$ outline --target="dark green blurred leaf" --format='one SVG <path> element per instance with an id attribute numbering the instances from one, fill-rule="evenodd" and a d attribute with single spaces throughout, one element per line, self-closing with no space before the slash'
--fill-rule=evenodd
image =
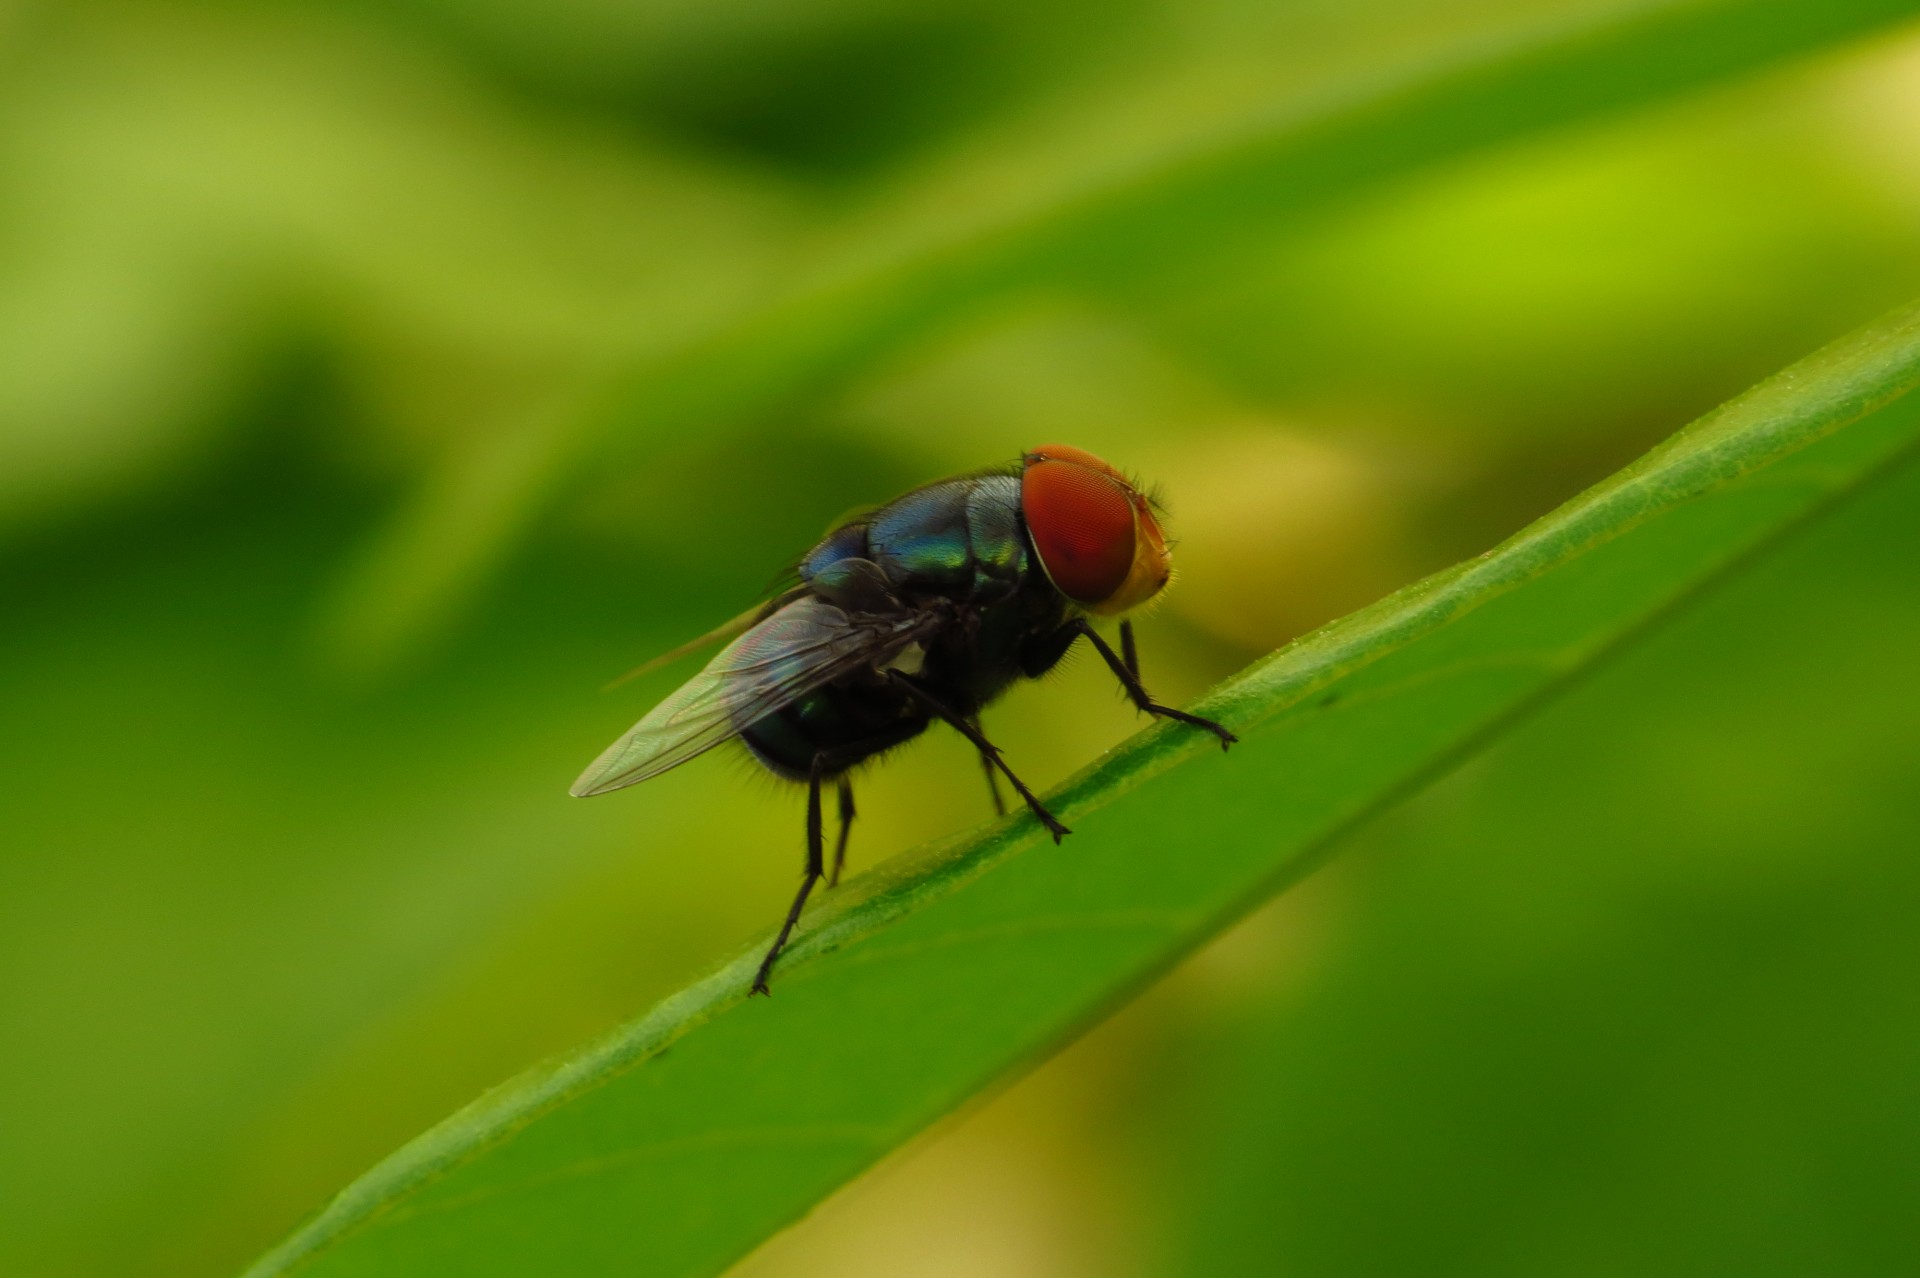
<path id="1" fill-rule="evenodd" d="M 741 1005 L 757 954 L 751 951 L 594 1046 L 500 1088 L 380 1165 L 252 1271 L 372 1274 L 522 1272 L 535 1267 L 711 1274 L 961 1100 L 1033 1061 L 1304 870 L 1327 843 L 1475 748 L 1753 551 L 1853 492 L 1907 451 L 1920 433 L 1920 308 L 1911 309 L 1820 353 L 1689 427 L 1658 450 L 1498 548 L 1310 636 L 1222 687 L 1203 704 L 1246 736 L 1224 760 L 1194 734 L 1163 726 L 1142 733 L 1067 784 L 1053 804 L 1080 832 L 1059 849 L 1038 845 L 1025 815 L 886 866 L 814 916 L 782 967 L 771 1002 Z"/>
<path id="2" fill-rule="evenodd" d="M 1679 5 L 1618 0 L 1545 16 L 1531 9 L 1454 18 L 1409 50 L 1385 41 L 1369 57 L 1320 75 L 1250 77 L 1246 66 L 1176 65 L 1164 84 L 1128 85 L 1130 100 L 1109 102 L 1064 141 L 1042 128 L 1034 145 L 1005 140 L 834 226 L 823 244 L 810 245 L 797 286 L 609 380 L 594 409 L 556 430 L 543 465 L 526 467 L 519 486 L 502 487 L 503 457 L 524 450 L 522 439 L 478 440 L 448 456 L 446 468 L 356 567 L 323 627 L 348 665 L 381 667 L 413 647 L 480 583 L 519 530 L 585 467 L 614 451 L 735 427 L 825 395 L 987 300 L 1021 289 L 1159 269 L 1209 249 L 1224 232 L 1254 224 L 1270 229 L 1432 165 L 1556 126 L 1645 105 L 1872 31 L 1917 12 L 1910 0 L 1703 0 Z"/>

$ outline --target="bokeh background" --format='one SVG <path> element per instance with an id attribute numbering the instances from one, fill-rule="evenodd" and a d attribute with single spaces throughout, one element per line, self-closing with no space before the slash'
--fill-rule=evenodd
<path id="1" fill-rule="evenodd" d="M 358 1171 L 486 1086 L 635 1012 L 768 927 L 788 900 L 800 853 L 797 797 L 716 756 L 616 799 L 567 801 L 574 772 L 691 666 L 601 694 L 619 671 L 734 614 L 843 510 L 1052 439 L 1086 446 L 1165 487 L 1183 578 L 1141 633 L 1149 682 L 1176 703 L 1299 632 L 1496 541 L 1724 397 L 1920 289 L 1920 29 L 1900 30 L 1632 114 L 1528 137 L 1276 226 L 1257 216 L 984 295 L 740 416 L 665 415 L 606 449 L 581 444 L 627 377 L 773 298 L 1024 198 L 1086 165 L 1133 163 L 1185 119 L 1254 93 L 1296 90 L 1498 24 L 1577 19 L 1580 5 L 1456 0 L 1011 2 L 351 0 L 0 3 L 0 1273 L 163 1275 L 231 1273 Z M 742 1275 L 1901 1273 L 1920 1252 L 1920 669 L 1920 477 L 1903 476 L 1818 526 L 1343 850 L 1332 867 L 1237 929 L 1057 1060 L 891 1159 L 741 1265 Z M 1081 662 L 994 710 L 989 724 L 1031 781 L 1051 783 L 1137 727 L 1101 670 Z M 968 753 L 940 736 L 895 759 L 863 790 L 859 864 L 983 819 L 987 803 Z"/>

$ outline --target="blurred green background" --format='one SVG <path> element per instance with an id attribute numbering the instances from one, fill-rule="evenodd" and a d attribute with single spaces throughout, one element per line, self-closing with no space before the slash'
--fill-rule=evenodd
<path id="1" fill-rule="evenodd" d="M 1676 101 L 1472 155 L 1283 226 L 1253 214 L 986 294 L 738 417 L 660 414 L 608 447 L 582 440 L 627 377 L 806 283 L 887 263 L 1091 168 L 1139 163 L 1185 122 L 1507 25 L 1577 20 L 1586 5 L 1455 0 L 1331 3 L 781 0 L 738 8 L 675 0 L 0 4 L 0 1251 L 9 1275 L 230 1273 L 371 1162 L 487 1085 L 636 1011 L 776 920 L 799 862 L 797 797 L 717 757 L 618 799 L 570 803 L 566 782 L 689 666 L 601 695 L 605 679 L 739 611 L 841 511 L 1051 439 L 1081 444 L 1165 486 L 1182 581 L 1141 632 L 1149 683 L 1176 703 L 1284 640 L 1498 539 L 1742 387 L 1920 289 L 1920 32 L 1898 30 Z M 1903 477 L 1833 518 L 1344 850 L 1334 866 L 1221 941 L 1062 1057 L 880 1167 L 742 1265 L 741 1274 L 1900 1273 L 1920 1248 L 1910 1206 L 1920 1188 L 1920 838 L 1920 477 Z M 1029 780 L 1050 784 L 1138 726 L 1100 669 L 1082 662 L 994 710 L 989 723 Z M 976 765 L 944 734 L 893 760 L 862 792 L 859 865 L 986 816 Z"/>

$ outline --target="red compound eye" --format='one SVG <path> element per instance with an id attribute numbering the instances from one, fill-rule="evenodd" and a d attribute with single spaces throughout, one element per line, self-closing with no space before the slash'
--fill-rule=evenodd
<path id="1" fill-rule="evenodd" d="M 1067 598 L 1089 606 L 1109 601 L 1127 583 L 1135 561 L 1137 537 L 1133 490 L 1105 463 L 1087 452 L 1062 445 L 1049 445 L 1028 453 L 1022 483 L 1022 510 L 1037 553 L 1050 580 Z"/>

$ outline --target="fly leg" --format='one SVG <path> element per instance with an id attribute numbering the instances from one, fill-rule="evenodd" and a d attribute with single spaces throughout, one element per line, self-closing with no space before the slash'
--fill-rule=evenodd
<path id="1" fill-rule="evenodd" d="M 1006 806 L 998 782 L 998 770 L 992 757 L 982 750 L 979 756 L 996 815 L 1003 817 L 1006 813 Z M 970 722 L 977 733 L 982 729 L 977 718 Z"/>
<path id="2" fill-rule="evenodd" d="M 1122 642 L 1130 660 L 1122 659 L 1083 617 L 1072 623 L 1073 627 L 1086 636 L 1124 687 L 1130 699 L 1137 709 L 1155 716 L 1169 718 L 1207 730 L 1219 738 L 1223 750 L 1238 741 L 1238 737 L 1224 726 L 1214 721 L 1156 703 L 1146 690 L 1137 673 L 1137 652 L 1132 644 L 1130 626 L 1122 629 Z"/>
<path id="3" fill-rule="evenodd" d="M 837 781 L 837 789 L 839 816 L 839 831 L 833 865 L 827 883 L 829 889 L 836 887 L 842 873 L 851 826 L 856 814 L 850 780 L 843 774 Z"/>
<path id="4" fill-rule="evenodd" d="M 1137 683 L 1140 678 L 1140 670 L 1135 636 L 1131 620 L 1127 619 L 1120 622 L 1121 651 L 1125 667 Z"/>
<path id="5" fill-rule="evenodd" d="M 946 722 L 969 739 L 984 758 L 1002 773 L 1057 843 L 1071 831 L 1055 818 L 1003 760 L 999 751 L 973 723 L 944 704 L 914 678 L 896 669 L 889 669 L 886 676 L 921 703 L 928 711 Z"/>
<path id="6" fill-rule="evenodd" d="M 789 940 L 814 885 L 825 876 L 822 785 L 829 778 L 834 778 L 841 802 L 841 826 L 835 857 L 833 880 L 839 876 L 854 810 L 850 782 L 843 774 L 848 768 L 921 732 L 927 724 L 924 718 L 900 723 L 883 732 L 862 740 L 843 743 L 834 749 L 816 752 L 811 762 L 808 779 L 807 854 L 805 877 L 776 939 L 758 969 L 750 993 L 769 994 L 768 979 L 774 965 Z"/>
<path id="7" fill-rule="evenodd" d="M 802 883 L 778 935 L 759 966 L 749 993 L 769 995 L 768 977 L 777 958 L 786 944 L 800 916 L 805 903 L 816 882 L 823 876 L 824 848 L 821 802 L 821 787 L 824 756 L 816 754 L 811 767 L 807 815 L 807 861 Z"/>

